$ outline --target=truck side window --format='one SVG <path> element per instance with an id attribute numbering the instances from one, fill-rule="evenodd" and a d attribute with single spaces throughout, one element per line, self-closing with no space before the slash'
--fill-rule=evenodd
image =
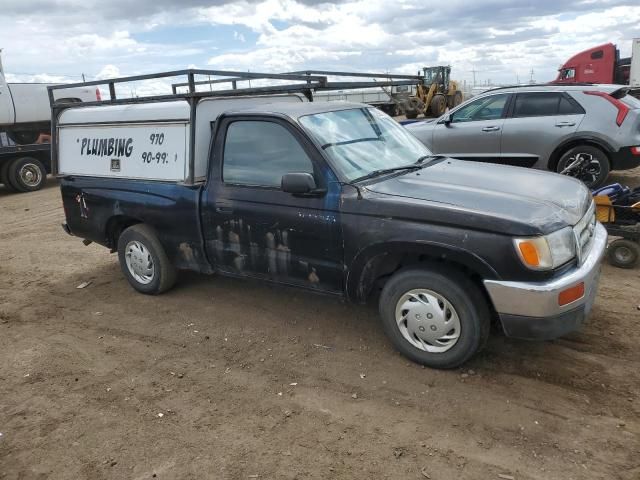
<path id="1" fill-rule="evenodd" d="M 517 95 L 514 108 L 513 117 L 528 117 L 551 116 L 556 115 L 558 112 L 561 94 L 557 93 L 522 93 Z"/>
<path id="2" fill-rule="evenodd" d="M 508 94 L 498 94 L 478 99 L 471 102 L 453 113 L 452 118 L 452 123 L 486 120 L 495 120 L 501 118 L 508 98 Z"/>
<path id="3" fill-rule="evenodd" d="M 274 122 L 262 121 L 235 121 L 229 125 L 226 134 L 223 159 L 223 181 L 226 183 L 273 187 L 280 187 L 282 176 L 287 173 L 297 172 L 314 173 L 312 161 L 292 134 L 283 126 Z"/>

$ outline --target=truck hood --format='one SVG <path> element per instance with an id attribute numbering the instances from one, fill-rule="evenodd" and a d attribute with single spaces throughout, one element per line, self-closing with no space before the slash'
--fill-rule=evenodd
<path id="1" fill-rule="evenodd" d="M 522 168 L 450 159 L 436 161 L 420 170 L 389 178 L 365 186 L 369 192 L 383 196 L 379 199 L 385 205 L 388 201 L 405 204 L 401 215 L 442 223 L 461 224 L 485 230 L 511 234 L 528 235 L 545 234 L 566 226 L 575 225 L 585 213 L 591 201 L 590 191 L 576 179 L 552 173 Z"/>

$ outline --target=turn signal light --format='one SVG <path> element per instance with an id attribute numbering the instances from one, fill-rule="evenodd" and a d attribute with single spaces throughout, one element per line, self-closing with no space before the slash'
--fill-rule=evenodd
<path id="1" fill-rule="evenodd" d="M 532 267 L 537 267 L 540 265 L 540 261 L 537 250 L 535 246 L 532 242 L 528 241 L 521 241 L 518 245 L 522 258 L 526 264 Z"/>
<path id="2" fill-rule="evenodd" d="M 583 282 L 560 292 L 558 296 L 558 302 L 559 306 L 563 306 L 573 302 L 583 297 L 585 290 L 584 282 Z"/>

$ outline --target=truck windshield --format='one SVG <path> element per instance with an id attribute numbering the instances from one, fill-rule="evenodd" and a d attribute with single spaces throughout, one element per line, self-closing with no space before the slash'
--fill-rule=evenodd
<path id="1" fill-rule="evenodd" d="M 301 125 L 318 143 L 328 156 L 333 168 L 349 182 L 370 174 L 374 172 L 408 166 L 431 156 L 431 152 L 418 140 L 389 116 L 374 108 L 354 108 L 304 116 L 300 118 Z"/>

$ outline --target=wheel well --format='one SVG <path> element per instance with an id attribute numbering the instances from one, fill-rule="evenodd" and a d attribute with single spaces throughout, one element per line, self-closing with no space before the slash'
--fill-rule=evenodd
<path id="1" fill-rule="evenodd" d="M 135 218 L 122 215 L 111 217 L 107 223 L 105 234 L 106 234 L 106 244 L 112 251 L 116 251 L 119 237 L 124 230 L 129 227 L 143 222 Z"/>
<path id="2" fill-rule="evenodd" d="M 485 298 L 494 318 L 498 318 L 492 302 L 483 284 L 483 278 L 481 274 L 463 263 L 447 258 L 430 256 L 426 254 L 407 252 L 397 252 L 393 253 L 381 253 L 370 259 L 362 270 L 358 283 L 357 294 L 361 301 L 366 301 L 381 291 L 385 283 L 393 274 L 402 269 L 413 266 L 435 266 L 452 268 L 471 279 Z"/>
<path id="3" fill-rule="evenodd" d="M 611 160 L 609 154 L 610 149 L 604 145 L 597 141 L 589 139 L 576 139 L 559 146 L 553 151 L 549 158 L 548 167 L 549 170 L 555 172 L 560 159 L 568 150 L 581 145 L 586 145 L 597 148 L 603 152 L 610 164 Z"/>

